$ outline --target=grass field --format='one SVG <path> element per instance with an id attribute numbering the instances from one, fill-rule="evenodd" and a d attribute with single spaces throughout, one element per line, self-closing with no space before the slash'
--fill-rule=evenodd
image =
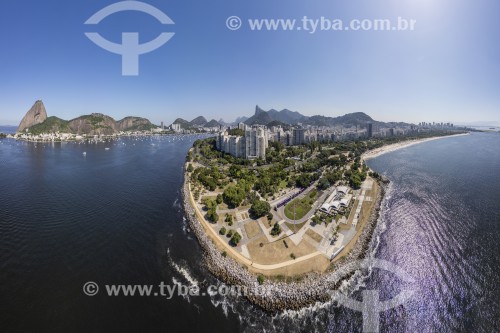
<path id="1" fill-rule="evenodd" d="M 297 258 L 315 252 L 316 249 L 311 245 L 305 241 L 301 241 L 297 246 L 290 239 L 286 240 L 288 248 L 284 245 L 283 240 L 278 240 L 271 243 L 268 242 L 266 237 L 264 235 L 247 244 L 248 249 L 254 262 L 262 264 L 275 264 L 290 260 L 292 252 Z M 260 243 L 262 243 L 263 247 L 260 247 Z"/>
<path id="2" fill-rule="evenodd" d="M 297 198 L 293 200 L 285 206 L 285 214 L 287 218 L 294 220 L 298 220 L 305 216 L 311 209 L 315 199 L 317 195 L 317 191 L 314 190 L 302 199 Z"/>
<path id="3" fill-rule="evenodd" d="M 257 222 L 258 221 L 252 221 L 247 223 L 246 223 L 244 227 L 248 237 L 250 239 L 261 233 L 261 230 Z"/>
<path id="4" fill-rule="evenodd" d="M 286 222 L 285 223 L 289 230 L 290 230 L 294 233 L 299 231 L 307 222 L 308 221 L 301 223 L 296 225 Z"/>
<path id="5" fill-rule="evenodd" d="M 322 241 L 323 237 L 317 233 L 310 229 L 306 231 L 306 234 L 312 238 L 314 240 L 319 243 Z"/>

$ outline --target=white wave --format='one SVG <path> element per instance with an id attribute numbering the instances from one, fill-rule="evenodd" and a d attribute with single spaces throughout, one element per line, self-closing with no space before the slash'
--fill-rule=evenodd
<path id="1" fill-rule="evenodd" d="M 278 318 L 283 319 L 298 319 L 310 316 L 311 315 L 320 310 L 324 310 L 329 309 L 333 304 L 331 300 L 324 302 L 316 302 L 315 304 L 302 308 L 298 310 L 286 310 L 273 316 L 274 319 Z"/>
<path id="2" fill-rule="evenodd" d="M 191 286 L 197 286 L 200 284 L 199 281 L 192 276 L 188 269 L 179 265 L 172 260 L 170 260 L 173 268 L 181 275 L 183 276 L 185 280 L 189 282 Z"/>
<path id="3" fill-rule="evenodd" d="M 218 307 L 220 306 L 226 318 L 228 317 L 228 310 L 230 307 L 232 311 L 233 310 L 233 305 L 231 304 L 230 303 L 227 297 L 218 296 L 219 299 L 215 299 L 217 298 L 216 295 L 210 297 L 210 300 L 213 306 L 217 308 Z M 234 311 L 231 312 L 235 313 L 234 312 Z"/>
<path id="4" fill-rule="evenodd" d="M 182 207 L 180 203 L 178 198 L 176 198 L 172 206 L 174 208 L 181 209 Z"/>
<path id="5" fill-rule="evenodd" d="M 172 283 L 178 287 L 179 289 L 182 285 L 182 288 L 184 285 L 174 277 L 172 277 Z M 181 297 L 189 303 L 190 303 L 189 293 L 178 293 Z"/>
<path id="6" fill-rule="evenodd" d="M 188 224 L 188 220 L 184 217 L 183 216 L 182 223 L 182 230 L 185 235 L 189 234 L 190 229 Z M 191 237 L 188 237 L 188 239 L 191 239 Z"/>

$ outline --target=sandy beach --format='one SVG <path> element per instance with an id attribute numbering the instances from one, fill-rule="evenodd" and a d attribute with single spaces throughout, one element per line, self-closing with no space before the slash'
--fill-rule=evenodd
<path id="1" fill-rule="evenodd" d="M 381 155 L 414 145 L 419 144 L 425 142 L 441 139 L 459 136 L 469 135 L 469 133 L 463 133 L 461 134 L 456 134 L 444 136 L 426 138 L 422 139 L 410 140 L 393 144 L 387 145 L 367 152 L 361 155 L 361 160 L 366 160 L 377 157 Z"/>

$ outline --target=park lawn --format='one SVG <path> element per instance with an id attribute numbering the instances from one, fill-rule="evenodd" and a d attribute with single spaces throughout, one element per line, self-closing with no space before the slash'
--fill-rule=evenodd
<path id="1" fill-rule="evenodd" d="M 291 256 L 292 252 L 296 258 L 312 253 L 316 251 L 315 247 L 314 247 L 307 242 L 302 240 L 297 246 L 291 240 L 286 238 L 277 240 L 269 243 L 264 235 L 263 235 L 246 244 L 253 261 L 260 264 L 275 264 L 292 260 Z M 284 244 L 283 240 L 287 242 L 288 249 Z M 263 247 L 260 247 L 260 243 L 262 243 Z"/>
<path id="2" fill-rule="evenodd" d="M 204 195 L 203 194 L 202 199 L 213 200 L 215 201 L 217 197 L 218 196 L 210 195 Z"/>
<path id="3" fill-rule="evenodd" d="M 306 234 L 314 240 L 319 243 L 322 241 L 323 237 L 311 229 L 308 229 L 306 232 Z"/>
<path id="4" fill-rule="evenodd" d="M 294 220 L 298 220 L 305 216 L 311 209 L 315 199 L 317 195 L 317 191 L 313 189 L 313 191 L 301 199 L 297 198 L 288 203 L 285 207 L 285 216 L 290 219 Z"/>
<path id="5" fill-rule="evenodd" d="M 256 236 L 261 233 L 261 230 L 257 222 L 258 221 L 253 221 L 246 223 L 244 226 L 247 236 L 250 239 Z"/>
<path id="6" fill-rule="evenodd" d="M 307 224 L 307 221 L 304 222 L 299 224 L 294 224 L 286 222 L 285 223 L 289 230 L 293 232 L 293 233 L 297 232 L 303 227 Z"/>
<path id="7" fill-rule="evenodd" d="M 219 210 L 228 210 L 229 208 L 227 204 L 223 202 L 224 203 L 219 204 L 218 207 Z"/>

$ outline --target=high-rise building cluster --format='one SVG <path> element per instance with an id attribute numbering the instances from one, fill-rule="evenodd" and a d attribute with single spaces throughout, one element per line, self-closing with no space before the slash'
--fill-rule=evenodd
<path id="1" fill-rule="evenodd" d="M 216 142 L 217 149 L 224 152 L 239 158 L 252 159 L 260 158 L 264 159 L 270 141 L 280 142 L 286 146 L 295 146 L 308 144 L 314 141 L 327 142 L 387 137 L 407 135 L 413 134 L 424 129 L 414 125 L 387 127 L 383 127 L 378 123 L 369 123 L 350 127 L 340 126 L 314 126 L 298 124 L 287 129 L 281 126 L 273 126 L 269 127 L 261 125 L 256 125 L 250 126 L 240 122 L 234 129 L 239 129 L 239 135 L 230 135 L 233 130 L 227 129 L 219 133 Z"/>
<path id="2" fill-rule="evenodd" d="M 446 123 L 442 122 L 420 122 L 419 125 L 420 127 L 427 128 L 449 129 L 454 129 L 454 124 L 449 122 Z"/>
<path id="3" fill-rule="evenodd" d="M 221 132 L 216 141 L 216 146 L 218 150 L 225 152 L 239 158 L 252 159 L 260 158 L 265 159 L 266 151 L 269 141 L 267 128 L 264 126 L 256 125 L 249 127 L 240 123 L 238 126 L 239 129 L 244 131 L 244 136 L 236 135 L 229 135 L 227 131 Z"/>

